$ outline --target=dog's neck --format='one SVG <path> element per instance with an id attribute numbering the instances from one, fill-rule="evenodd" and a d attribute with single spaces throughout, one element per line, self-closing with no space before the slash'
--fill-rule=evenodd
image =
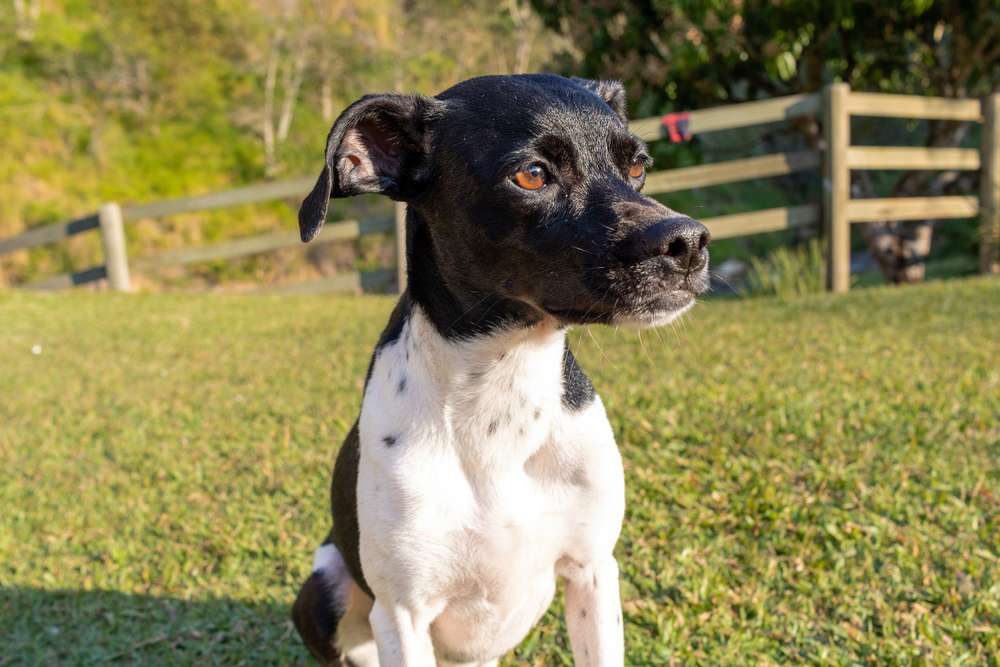
<path id="1" fill-rule="evenodd" d="M 507 466 L 522 465 L 549 436 L 553 422 L 563 414 L 563 366 L 565 351 L 565 330 L 544 323 L 530 327 L 502 330 L 468 339 L 452 340 L 443 338 L 420 305 L 414 303 L 387 360 L 387 366 L 396 369 L 381 384 L 398 393 L 401 379 L 406 377 L 407 417 L 418 429 L 442 434 L 440 442 L 454 448 L 470 474 L 490 475 Z M 385 372 L 381 368 L 376 371 L 378 379 Z"/>
<path id="2" fill-rule="evenodd" d="M 484 297 L 445 284 L 429 234 L 411 211 L 408 223 L 409 284 L 379 342 L 379 351 L 394 347 L 395 364 L 415 370 L 429 382 L 425 398 L 440 406 L 462 406 L 462 414 L 481 415 L 486 422 L 484 432 L 492 431 L 492 421 L 497 420 L 496 430 L 510 418 L 509 406 L 513 405 L 537 420 L 535 407 L 555 410 L 559 405 L 571 412 L 582 409 L 593 401 L 595 394 L 590 381 L 576 363 L 566 341 L 566 329 L 554 318 L 540 315 L 535 309 L 513 301 L 490 296 Z M 400 384 L 400 378 L 389 381 Z"/>
<path id="3" fill-rule="evenodd" d="M 565 343 L 565 330 L 556 326 L 549 320 L 530 326 L 495 330 L 488 334 L 458 340 L 444 338 L 421 305 L 414 302 L 406 328 L 403 333 L 404 343 L 410 345 L 410 363 L 422 365 L 433 382 L 433 392 L 443 399 L 453 395 L 460 396 L 470 391 L 484 391 L 496 396 L 504 396 L 506 391 L 525 383 L 535 383 L 540 390 L 543 384 L 558 396 Z"/>
<path id="4" fill-rule="evenodd" d="M 478 338 L 502 330 L 506 331 L 531 328 L 549 319 L 527 304 L 501 297 L 494 293 L 475 290 L 466 285 L 461 268 L 446 265 L 436 249 L 426 221 L 418 211 L 408 206 L 407 217 L 407 273 L 409 294 L 414 303 L 421 307 L 442 337 L 449 340 Z"/>

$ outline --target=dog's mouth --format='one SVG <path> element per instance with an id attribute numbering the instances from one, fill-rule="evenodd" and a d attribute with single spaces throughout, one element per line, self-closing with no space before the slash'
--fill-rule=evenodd
<path id="1" fill-rule="evenodd" d="M 707 278 L 703 287 L 699 282 L 693 285 L 687 279 L 680 285 L 670 287 L 631 289 L 623 293 L 609 289 L 603 298 L 597 299 L 585 307 L 565 307 L 545 306 L 541 309 L 564 324 L 605 324 L 631 326 L 643 328 L 662 326 L 678 318 L 695 305 L 697 296 L 707 288 Z"/>

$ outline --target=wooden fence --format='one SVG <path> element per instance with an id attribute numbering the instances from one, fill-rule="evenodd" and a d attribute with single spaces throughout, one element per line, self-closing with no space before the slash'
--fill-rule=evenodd
<path id="1" fill-rule="evenodd" d="M 850 284 L 850 225 L 863 222 L 966 218 L 981 215 L 981 271 L 999 272 L 998 247 L 1000 240 L 1000 133 L 997 128 L 1000 115 L 1000 94 L 993 94 L 981 100 L 955 99 L 852 92 L 846 84 L 833 84 L 825 89 L 823 99 L 823 123 L 827 147 L 824 163 L 824 216 L 827 247 L 828 287 L 835 292 L 848 291 Z M 850 119 L 853 115 L 863 116 L 983 122 L 980 149 L 950 148 L 851 146 Z M 852 199 L 850 195 L 850 173 L 852 169 L 863 170 L 891 169 L 902 170 L 982 170 L 980 196 L 949 196 L 876 199 Z"/>
<path id="2" fill-rule="evenodd" d="M 686 115 L 687 132 L 697 134 L 791 120 L 805 116 L 821 116 L 828 150 L 787 152 L 649 173 L 644 193 L 657 194 L 790 174 L 822 167 L 823 202 L 714 217 L 703 220 L 715 239 L 814 226 L 824 219 L 829 289 L 840 292 L 849 289 L 850 224 L 867 221 L 965 218 L 980 215 L 982 239 L 981 269 L 986 273 L 1000 271 L 1000 93 L 978 100 L 876 94 L 852 92 L 846 84 L 832 84 L 820 94 L 798 95 L 695 111 Z M 300 245 L 298 232 L 290 222 L 288 230 L 198 247 L 177 249 L 129 261 L 123 225 L 139 220 L 261 202 L 299 198 L 313 186 L 311 177 L 256 185 L 223 192 L 126 207 L 113 202 L 105 204 L 95 214 L 31 230 L 0 242 L 0 255 L 60 241 L 79 233 L 100 229 L 105 263 L 24 286 L 39 289 L 60 289 L 106 279 L 113 290 L 130 291 L 132 270 L 139 272 L 206 261 L 235 259 Z M 851 146 L 849 121 L 852 115 L 983 122 L 981 149 Z M 850 198 L 850 169 L 982 169 L 980 196 L 952 196 L 857 200 Z M 365 234 L 395 230 L 397 255 L 396 284 L 405 286 L 404 206 L 397 205 L 394 217 L 344 221 L 326 225 L 319 241 L 354 240 Z M 312 292 L 373 290 L 391 285 L 393 270 L 341 274 L 311 282 L 268 288 L 272 291 Z M 647 142 L 662 139 L 670 134 L 662 118 L 634 120 L 630 128 Z"/>

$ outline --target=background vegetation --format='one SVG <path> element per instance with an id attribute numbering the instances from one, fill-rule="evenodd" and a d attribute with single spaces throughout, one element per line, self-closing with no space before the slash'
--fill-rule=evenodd
<path id="1" fill-rule="evenodd" d="M 137 202 L 208 192 L 262 180 L 315 173 L 327 127 L 342 107 L 365 92 L 395 89 L 432 94 L 461 79 L 478 74 L 546 69 L 587 76 L 620 78 L 626 83 L 633 117 L 817 90 L 837 78 L 863 90 L 954 96 L 980 96 L 1000 86 L 1000 7 L 995 0 L 908 0 L 899 3 L 738 0 L 571 2 L 562 0 L 436 1 L 352 0 L 136 0 L 9 0 L 0 5 L 0 159 L 0 237 L 94 210 L 102 200 Z M 137 223 L 128 228 L 132 255 L 290 226 L 296 201 Z M 657 142 L 658 169 L 820 144 L 819 126 L 806 122 L 711 134 L 682 145 Z M 240 262 L 198 265 L 193 272 L 202 284 L 274 281 L 302 271 L 328 271 L 358 261 L 373 265 L 391 258 L 391 248 L 323 248 L 274 254 Z M 819 199 L 818 176 L 809 173 L 752 184 L 705 188 L 669 196 L 673 207 L 703 216 Z M 908 279 L 909 273 L 891 268 L 915 254 L 969 258 L 952 265 L 960 272 L 973 268 L 977 242 L 974 221 L 942 224 L 933 249 L 920 246 L 922 224 L 872 226 L 888 244 L 870 243 L 889 280 Z M 71 242 L 0 258 L 0 285 L 20 283 L 49 273 L 83 267 L 99 258 L 96 237 L 90 234 Z M 853 132 L 858 143 L 977 145 L 975 124 L 899 122 L 856 119 Z M 973 192 L 975 174 L 952 173 L 857 175 L 856 195 Z M 780 233 L 723 242 L 714 247 L 715 259 L 761 255 L 800 237 Z M 369 213 L 383 202 L 334 206 L 335 216 Z M 168 286 L 176 276 L 164 275 L 145 286 Z"/>
<path id="2" fill-rule="evenodd" d="M 9 0 L 0 5 L 0 165 L 0 236 L 92 211 L 103 200 L 138 202 L 214 191 L 269 178 L 293 177 L 315 173 L 329 125 L 342 108 L 365 92 L 396 89 L 434 93 L 463 78 L 477 74 L 535 69 L 559 40 L 543 34 L 539 19 L 519 0 L 501 2 L 444 0 L 413 6 L 388 0 L 361 3 L 345 0 L 179 0 L 175 2 L 95 0 Z M 294 206 L 282 204 L 146 221 L 129 229 L 130 250 L 138 256 L 156 249 L 233 237 L 294 224 Z M 98 258 L 95 238 L 78 238 L 71 243 L 0 259 L 0 287 Z M 219 266 L 200 267 L 212 279 L 267 277 L 269 257 L 235 267 L 235 277 Z"/>

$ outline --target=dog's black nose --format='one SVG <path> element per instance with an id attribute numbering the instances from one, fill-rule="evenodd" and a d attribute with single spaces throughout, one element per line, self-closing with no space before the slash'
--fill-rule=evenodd
<path id="1" fill-rule="evenodd" d="M 700 270 L 707 261 L 706 248 L 710 240 L 710 233 L 704 225 L 688 217 L 675 217 L 662 220 L 633 232 L 620 242 L 616 253 L 621 261 L 627 264 L 632 264 L 656 257 L 663 257 L 670 268 L 677 272 L 688 272 Z"/>

